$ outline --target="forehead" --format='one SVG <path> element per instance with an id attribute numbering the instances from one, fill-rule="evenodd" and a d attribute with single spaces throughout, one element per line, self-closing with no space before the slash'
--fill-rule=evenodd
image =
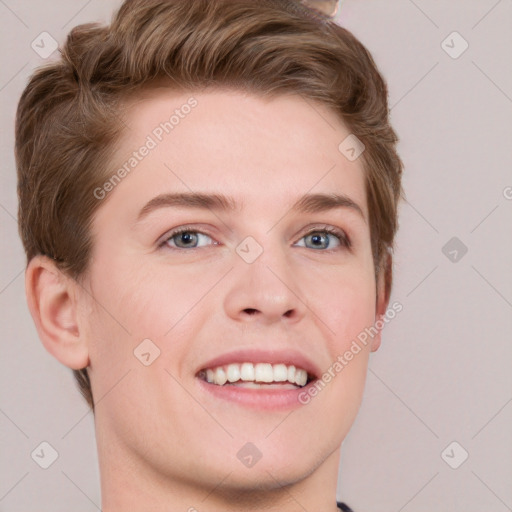
<path id="1" fill-rule="evenodd" d="M 138 203 L 158 193 L 175 191 L 216 192 L 235 197 L 246 204 L 265 198 L 276 206 L 284 202 L 288 204 L 306 193 L 323 193 L 336 192 L 348 195 L 360 205 L 366 216 L 366 204 L 362 158 L 351 162 L 341 153 L 338 145 L 351 134 L 340 117 L 327 106 L 297 95 L 284 95 L 269 97 L 238 91 L 224 89 L 196 92 L 178 91 L 161 87 L 144 91 L 129 102 L 123 118 L 127 127 L 117 150 L 112 171 L 124 165 L 131 159 L 134 165 L 113 192 L 111 196 L 130 195 Z"/>

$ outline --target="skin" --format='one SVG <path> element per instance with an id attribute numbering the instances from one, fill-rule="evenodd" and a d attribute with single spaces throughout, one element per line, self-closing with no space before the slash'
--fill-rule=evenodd
<path id="1" fill-rule="evenodd" d="M 57 271 L 50 259 L 38 256 L 31 261 L 26 272 L 27 299 L 41 339 L 47 350 L 66 366 L 76 369 L 88 366 L 96 403 L 95 422 L 100 467 L 103 511 L 281 511 L 318 510 L 334 512 L 340 448 L 360 406 L 370 352 L 380 347 L 380 332 L 308 404 L 289 410 L 262 410 L 219 399 L 204 392 L 195 374 L 203 362 L 238 348 L 294 348 L 325 372 L 365 328 L 373 325 L 388 307 L 382 277 L 375 283 L 362 158 L 349 162 L 337 148 L 350 131 L 329 108 L 294 95 L 267 99 L 238 91 L 218 90 L 193 94 L 199 104 L 105 198 L 93 221 L 94 248 L 88 273 L 81 285 Z M 131 103 L 126 115 L 127 127 L 111 166 L 113 173 L 156 127 L 193 95 L 160 88 L 146 92 Z M 137 214 L 148 201 L 163 192 L 223 193 L 242 203 L 237 212 L 167 207 L 155 210 L 137 224 Z M 349 207 L 317 213 L 294 213 L 290 208 L 305 193 L 333 193 L 345 194 L 361 207 L 364 217 Z M 201 233 L 197 249 L 177 249 L 181 237 L 159 246 L 173 228 L 191 224 Z M 350 238 L 351 247 L 338 246 L 338 238 L 324 233 L 330 245 L 315 246 L 307 235 L 321 226 L 339 227 Z M 160 356 L 148 367 L 134 357 L 134 349 L 148 337 L 160 350 Z M 254 263 L 246 263 L 234 249 L 249 235 L 264 249 Z M 244 467 L 236 454 L 248 441 L 256 445 L 263 456 L 253 467 Z"/>

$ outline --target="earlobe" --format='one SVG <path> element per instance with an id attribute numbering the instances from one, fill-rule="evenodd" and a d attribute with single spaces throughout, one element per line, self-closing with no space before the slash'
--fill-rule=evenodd
<path id="1" fill-rule="evenodd" d="M 25 274 L 25 289 L 28 306 L 40 338 L 47 351 L 63 364 L 73 369 L 80 369 L 88 366 L 89 362 L 87 343 L 84 334 L 79 328 L 77 283 L 62 273 L 51 259 L 45 256 L 37 255 L 29 262 Z"/>
<path id="2" fill-rule="evenodd" d="M 378 333 L 374 337 L 371 344 L 371 351 L 373 352 L 377 351 L 381 344 L 382 328 L 384 327 L 385 323 L 383 319 L 386 313 L 389 303 L 391 293 L 392 275 L 392 257 L 391 253 L 386 253 L 384 264 L 379 274 L 377 282 L 376 312 L 375 319 L 375 326 L 378 330 Z"/>

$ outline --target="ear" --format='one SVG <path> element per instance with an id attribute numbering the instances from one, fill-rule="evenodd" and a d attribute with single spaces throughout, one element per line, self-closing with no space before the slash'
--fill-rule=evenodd
<path id="1" fill-rule="evenodd" d="M 77 301 L 79 296 L 78 291 L 78 283 L 71 278 L 63 274 L 57 267 L 54 261 L 46 256 L 38 255 L 29 262 L 25 274 L 25 289 L 28 306 L 36 327 L 39 337 L 47 351 L 63 364 L 72 369 L 82 369 L 89 365 L 88 349 L 84 334 L 79 328 Z"/>
<path id="2" fill-rule="evenodd" d="M 383 262 L 377 280 L 376 309 L 375 326 L 378 330 L 378 333 L 373 337 L 371 345 L 371 351 L 373 352 L 377 351 L 380 346 L 381 342 L 382 329 L 384 325 L 384 321 L 382 319 L 385 315 L 388 306 L 391 293 L 392 275 L 392 257 L 391 253 L 387 253 L 384 255 Z"/>

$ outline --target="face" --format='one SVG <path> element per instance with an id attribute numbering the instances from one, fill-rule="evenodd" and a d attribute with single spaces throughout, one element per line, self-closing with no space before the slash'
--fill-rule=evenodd
<path id="1" fill-rule="evenodd" d="M 337 116 L 325 107 L 295 95 L 266 99 L 240 92 L 214 91 L 191 94 L 156 89 L 131 104 L 126 119 L 127 128 L 111 168 L 121 178 L 109 184 L 93 222 L 94 248 L 83 301 L 90 301 L 84 310 L 93 394 L 98 401 L 95 418 L 101 460 L 103 450 L 139 470 L 145 468 L 181 482 L 212 487 L 230 473 L 229 484 L 236 487 L 277 487 L 276 481 L 298 482 L 327 461 L 340 445 L 354 419 L 361 400 L 371 343 L 363 344 L 348 362 L 345 355 L 359 334 L 376 320 L 376 291 L 362 160 L 348 161 L 337 147 L 350 133 Z"/>

